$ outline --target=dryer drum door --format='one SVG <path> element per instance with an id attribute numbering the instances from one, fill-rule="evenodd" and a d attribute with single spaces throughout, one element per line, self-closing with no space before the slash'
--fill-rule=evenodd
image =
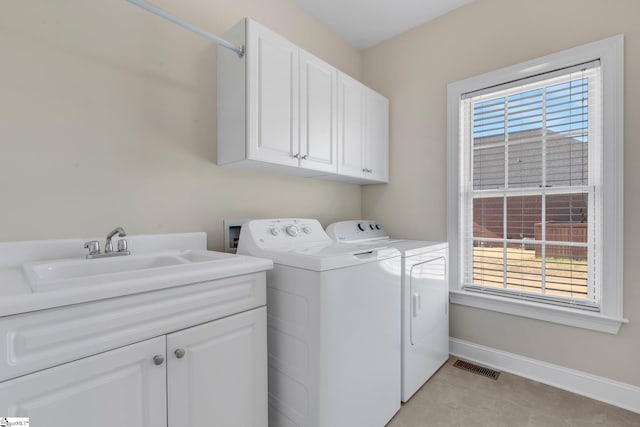
<path id="1" fill-rule="evenodd" d="M 445 345 L 448 349 L 448 288 L 446 280 L 446 258 L 442 256 L 412 265 L 410 271 L 410 284 L 409 288 L 411 301 L 410 328 L 410 337 L 411 345 L 416 346 L 425 345 L 429 352 Z"/>

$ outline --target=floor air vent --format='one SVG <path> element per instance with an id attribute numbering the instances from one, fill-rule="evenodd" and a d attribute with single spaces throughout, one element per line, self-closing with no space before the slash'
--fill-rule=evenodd
<path id="1" fill-rule="evenodd" d="M 472 373 L 487 377 L 492 379 L 497 380 L 501 372 L 488 368 L 484 367 L 465 361 L 461 360 L 457 360 L 453 366 Z"/>

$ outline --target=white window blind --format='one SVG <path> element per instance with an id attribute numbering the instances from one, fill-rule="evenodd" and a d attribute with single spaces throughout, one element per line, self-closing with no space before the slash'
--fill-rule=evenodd
<path id="1" fill-rule="evenodd" d="M 600 199 L 602 183 L 602 111 L 600 61 L 594 61 L 465 94 L 461 99 L 460 201 L 461 205 L 459 222 L 462 250 L 463 288 L 467 290 L 599 311 L 601 296 L 601 238 L 602 208 Z"/>

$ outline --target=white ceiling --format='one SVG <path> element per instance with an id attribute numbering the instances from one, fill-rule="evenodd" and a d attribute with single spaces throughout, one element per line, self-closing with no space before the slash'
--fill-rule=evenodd
<path id="1" fill-rule="evenodd" d="M 306 11 L 331 29 L 358 49 L 368 48 L 461 6 L 474 0 L 294 0 Z"/>

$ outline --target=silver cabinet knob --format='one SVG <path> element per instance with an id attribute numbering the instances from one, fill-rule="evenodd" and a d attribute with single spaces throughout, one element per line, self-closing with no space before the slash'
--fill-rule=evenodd
<path id="1" fill-rule="evenodd" d="M 180 348 L 178 349 L 176 349 L 174 353 L 176 357 L 176 358 L 181 359 L 185 354 L 186 353 L 184 349 Z"/>
<path id="2" fill-rule="evenodd" d="M 300 154 L 299 153 L 295 153 L 297 154 L 293 155 L 293 158 L 298 159 L 300 158 Z"/>
<path id="3" fill-rule="evenodd" d="M 308 156 L 309 155 L 302 155 L 301 158 L 302 160 L 306 160 Z"/>
<path id="4" fill-rule="evenodd" d="M 164 357 L 161 355 L 157 355 L 153 357 L 153 363 L 158 366 L 163 364 L 164 362 Z"/>

